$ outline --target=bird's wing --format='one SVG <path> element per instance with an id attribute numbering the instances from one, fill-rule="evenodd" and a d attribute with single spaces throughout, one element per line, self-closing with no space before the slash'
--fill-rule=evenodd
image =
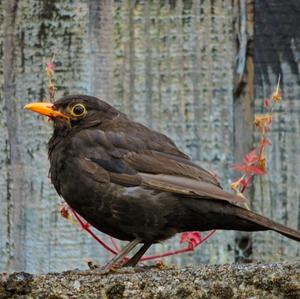
<path id="1" fill-rule="evenodd" d="M 161 174 L 180 175 L 211 183 L 212 184 L 221 187 L 219 182 L 213 174 L 192 162 L 188 156 L 177 148 L 174 142 L 166 136 L 137 123 L 123 119 L 122 123 L 114 121 L 108 124 L 101 133 L 102 144 L 106 146 L 106 150 L 114 157 L 119 157 L 134 169 L 141 172 L 156 174 Z M 97 135 L 101 131 L 96 129 L 93 133 L 91 130 L 90 134 Z"/>
<path id="2" fill-rule="evenodd" d="M 134 134 L 130 134 L 130 128 L 125 132 L 104 131 L 99 129 L 87 130 L 83 130 L 77 140 L 85 143 L 77 146 L 85 149 L 84 154 L 85 159 L 96 164 L 108 172 L 111 182 L 126 186 L 143 186 L 147 188 L 179 194 L 185 196 L 223 200 L 237 204 L 245 203 L 246 199 L 223 191 L 217 179 L 209 172 L 190 161 L 188 157 L 177 149 L 175 145 L 170 139 L 163 135 L 150 130 L 151 135 L 146 131 L 144 135 Z"/>
<path id="3" fill-rule="evenodd" d="M 222 189 L 217 187 L 210 183 L 180 176 L 168 175 L 156 175 L 143 173 L 139 173 L 142 178 L 142 184 L 147 187 L 164 191 L 195 197 L 207 199 L 225 200 L 231 203 L 238 204 L 242 204 L 247 203 L 247 199 L 227 192 Z"/>

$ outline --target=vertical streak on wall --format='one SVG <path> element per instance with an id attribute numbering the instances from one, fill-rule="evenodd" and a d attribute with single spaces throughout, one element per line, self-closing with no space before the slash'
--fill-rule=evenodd
<path id="1" fill-rule="evenodd" d="M 172 12 L 171 1 L 165 1 L 165 8 L 162 12 L 162 17 L 164 20 L 164 37 L 165 41 L 164 46 L 164 54 L 165 52 L 164 58 L 165 58 L 163 62 L 164 66 L 165 79 L 164 82 L 165 100 L 163 101 L 164 113 L 165 119 L 168 119 L 166 126 L 166 130 L 172 138 L 175 134 L 175 129 L 172 125 L 174 121 L 173 110 L 173 97 L 172 93 L 173 89 L 172 78 L 172 53 L 173 49 L 172 44 L 173 35 L 172 37 L 173 19 Z"/>
<path id="2" fill-rule="evenodd" d="M 160 131 L 162 130 L 161 121 L 164 117 L 164 112 L 162 106 L 162 81 L 164 77 L 162 73 L 162 69 L 163 53 L 161 50 L 161 41 L 162 21 L 159 17 L 161 13 L 161 9 L 163 5 L 160 2 L 160 0 L 155 0 L 154 3 L 153 13 L 155 25 L 154 28 L 154 32 L 152 38 L 150 42 L 156 44 L 154 49 L 156 58 L 153 63 L 151 72 L 151 76 L 153 76 L 152 85 L 152 94 L 154 106 L 152 109 L 152 120 L 153 122 L 152 127 Z M 154 72 L 156 68 L 157 72 Z"/>
<path id="3" fill-rule="evenodd" d="M 253 146 L 254 130 L 253 126 L 254 116 L 253 111 L 254 91 L 253 47 L 253 18 L 254 0 L 234 0 L 234 14 L 235 18 L 234 22 L 237 45 L 235 77 L 234 88 L 234 103 L 233 107 L 234 111 L 234 155 L 237 162 L 242 161 L 243 156 L 250 151 Z M 235 260 L 238 262 L 249 262 L 252 258 L 252 245 L 251 234 L 243 232 L 237 232 L 235 239 Z M 253 187 L 248 187 L 247 197 L 252 201 L 253 195 Z"/>
<path id="4" fill-rule="evenodd" d="M 177 0 L 176 3 L 176 11 L 175 9 L 176 15 L 176 29 L 177 37 L 176 35 L 177 44 L 175 49 L 176 53 L 175 67 L 176 73 L 176 88 L 177 98 L 176 102 L 177 102 L 176 109 L 178 114 L 177 121 L 177 134 L 181 143 L 184 143 L 186 141 L 185 132 L 185 109 L 184 88 L 184 63 L 183 40 L 183 29 L 184 25 L 183 18 L 183 5 L 182 0 Z"/>
<path id="5" fill-rule="evenodd" d="M 129 90 L 129 97 L 128 101 L 130 110 L 129 115 L 134 108 L 134 104 L 135 96 L 134 98 L 135 90 L 135 62 L 134 64 L 135 56 L 135 36 L 134 19 L 135 5 L 136 1 L 134 0 L 128 0 L 129 14 L 128 18 L 129 26 L 129 64 L 128 68 L 129 84 L 128 88 Z"/>
<path id="6" fill-rule="evenodd" d="M 113 97 L 113 69 L 112 65 L 113 51 L 113 33 L 112 35 L 113 27 L 112 20 L 113 0 L 91 0 L 89 3 L 89 35 L 90 53 L 88 60 L 91 66 L 89 67 L 91 88 L 90 93 L 95 96 L 97 96 L 107 101 L 111 101 Z"/>
<path id="7" fill-rule="evenodd" d="M 114 103 L 116 107 L 125 112 L 124 103 L 125 99 L 124 98 L 124 91 L 125 69 L 125 50 L 126 48 L 124 42 L 124 31 L 126 28 L 125 24 L 123 21 L 124 10 L 124 6 L 119 2 L 114 3 L 112 20 L 113 24 L 113 32 L 112 30 L 113 38 L 113 45 L 114 49 L 113 58 L 113 78 L 114 88 L 113 86 L 114 94 Z M 119 20 L 116 23 L 115 20 Z"/>
<path id="8" fill-rule="evenodd" d="M 7 210 L 7 171 L 7 130 L 5 116 L 3 94 L 3 86 L 4 82 L 3 73 L 3 55 L 0 61 L 0 124 L 0 167 L 1 171 L 0 180 L 0 234 L 0 264 L 6 265 L 9 253 L 8 233 Z M 3 1 L 0 1 L 0 53 L 3 53 L 4 25 L 4 8 Z"/>
<path id="9" fill-rule="evenodd" d="M 8 148 L 9 152 L 8 156 L 7 179 L 7 214 L 8 232 L 7 230 L 8 238 L 9 258 L 7 268 L 12 267 L 18 269 L 23 269 L 22 232 L 23 219 L 22 215 L 23 201 L 22 192 L 23 182 L 23 165 L 21 161 L 20 152 L 18 146 L 18 130 L 19 122 L 16 103 L 15 100 L 15 92 L 16 88 L 15 83 L 16 70 L 15 57 L 15 40 L 16 22 L 18 7 L 18 0 L 12 1 L 7 0 L 4 4 L 4 10 L 6 11 L 6 15 L 4 19 L 4 38 L 3 49 L 4 65 L 3 69 L 4 83 L 4 92 L 3 92 L 5 104 L 4 108 L 7 112 L 6 122 L 8 133 Z"/>
<path id="10" fill-rule="evenodd" d="M 150 24 L 151 24 L 150 5 L 149 1 L 145 1 L 144 8 L 144 14 L 145 22 L 144 26 L 145 46 L 145 101 L 145 118 L 147 126 L 152 124 L 153 114 L 152 116 L 153 105 L 152 98 L 153 94 L 152 89 L 153 82 L 152 71 L 152 48 L 155 46 L 151 43 L 151 39 Z"/>
<path id="11" fill-rule="evenodd" d="M 198 146 L 197 146 L 195 151 L 194 156 L 196 160 L 200 160 L 201 156 L 201 142 L 199 142 L 201 139 L 201 132 L 200 127 L 198 123 L 201 118 L 201 111 L 202 111 L 200 102 L 199 98 L 200 94 L 200 90 L 199 86 L 200 82 L 201 65 L 200 57 L 201 59 L 200 50 L 201 50 L 199 33 L 200 27 L 200 4 L 198 0 L 193 0 L 193 4 L 192 9 L 195 15 L 192 21 L 192 31 L 194 36 L 195 46 L 195 52 L 192 59 L 192 72 L 193 76 L 192 77 L 193 95 L 194 117 L 194 134 L 196 138 L 195 143 L 198 142 Z"/>

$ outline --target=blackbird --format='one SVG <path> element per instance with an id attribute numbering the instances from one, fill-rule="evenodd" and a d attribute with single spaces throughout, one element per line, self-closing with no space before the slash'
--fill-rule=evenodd
<path id="1" fill-rule="evenodd" d="M 95 97 L 84 95 L 69 95 L 58 100 L 53 104 L 44 102 L 27 104 L 25 108 L 52 118 L 54 122 L 54 132 L 48 144 L 51 180 L 58 194 L 63 197 L 70 207 L 95 228 L 117 239 L 131 241 L 106 267 L 110 268 L 123 261 L 125 256 L 140 243 L 144 245 L 122 266 L 134 266 L 151 245 L 165 240 L 180 232 L 191 231 L 206 231 L 215 229 L 247 231 L 259 231 L 272 230 L 300 242 L 300 232 L 275 222 L 244 207 L 246 199 L 224 191 L 214 175 L 191 161 L 187 155 L 178 149 L 172 140 L 166 136 L 130 119 L 124 114 L 105 102 Z"/>

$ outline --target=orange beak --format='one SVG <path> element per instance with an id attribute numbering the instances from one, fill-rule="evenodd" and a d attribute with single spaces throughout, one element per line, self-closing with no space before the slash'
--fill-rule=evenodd
<path id="1" fill-rule="evenodd" d="M 67 119 L 70 118 L 59 111 L 53 109 L 53 105 L 52 103 L 42 102 L 34 102 L 36 103 L 31 103 L 24 106 L 24 109 L 30 110 L 31 111 L 36 112 L 43 115 L 54 118 L 59 117 Z"/>

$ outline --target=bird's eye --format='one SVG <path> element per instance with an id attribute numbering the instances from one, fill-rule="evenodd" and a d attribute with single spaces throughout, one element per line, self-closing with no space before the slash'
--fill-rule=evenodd
<path id="1" fill-rule="evenodd" d="M 74 116 L 83 116 L 81 115 L 85 114 L 86 110 L 85 106 L 81 104 L 77 104 L 75 105 L 74 105 L 71 111 L 71 114 Z"/>

